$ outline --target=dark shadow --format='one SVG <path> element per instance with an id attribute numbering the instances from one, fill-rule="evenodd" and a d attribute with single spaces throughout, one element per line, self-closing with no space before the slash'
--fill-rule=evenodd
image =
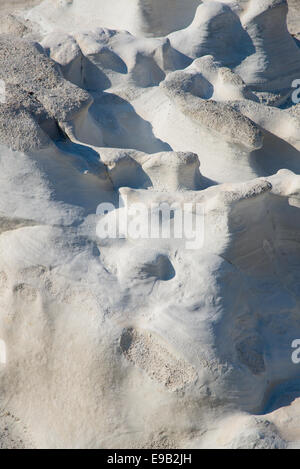
<path id="1" fill-rule="evenodd" d="M 209 178 L 205 177 L 202 175 L 200 175 L 201 181 L 201 188 L 198 190 L 204 190 L 210 187 L 217 185 L 219 185 L 219 183 Z"/>
<path id="2" fill-rule="evenodd" d="M 262 411 L 260 415 L 268 414 L 277 410 L 284 407 L 291 405 L 294 401 L 300 397 L 300 377 L 288 382 L 283 382 L 274 386 L 266 393 L 265 404 Z"/>
<path id="3" fill-rule="evenodd" d="M 72 154 L 73 157 L 78 157 L 78 165 L 84 164 L 86 167 L 86 169 L 93 169 L 98 172 L 100 170 L 105 168 L 105 166 L 100 160 L 99 155 L 96 151 L 89 147 L 83 144 L 75 143 L 67 139 L 65 140 L 60 140 L 56 142 L 56 145 L 61 151 Z"/>
<path id="4" fill-rule="evenodd" d="M 107 76 L 96 64 L 91 61 L 88 57 L 84 56 L 82 66 L 82 87 L 89 92 L 100 90 L 104 90 L 110 88 L 111 82 Z"/>
<path id="5" fill-rule="evenodd" d="M 177 50 L 172 47 L 171 46 L 165 56 L 165 65 L 167 66 L 168 70 L 173 71 L 182 70 L 188 67 L 188 66 L 192 64 L 193 60 L 191 58 Z"/>
<path id="6" fill-rule="evenodd" d="M 171 262 L 167 256 L 160 255 L 155 263 L 144 264 L 140 272 L 147 278 L 153 277 L 161 281 L 168 281 L 174 278 L 176 274 L 176 272 Z"/>
<path id="7" fill-rule="evenodd" d="M 297 46 L 300 48 L 300 40 L 293 36 L 292 36 Z"/>
<path id="8" fill-rule="evenodd" d="M 201 34 L 201 39 L 198 45 L 194 44 L 193 57 L 199 58 L 208 55 L 212 55 L 215 61 L 219 62 L 221 65 L 233 68 L 237 66 L 244 60 L 255 53 L 256 49 L 250 36 L 242 25 L 239 16 L 227 5 L 223 5 L 223 12 L 198 25 L 199 30 L 202 29 Z M 171 34 L 170 39 L 172 47 L 176 47 Z M 188 38 L 188 28 L 186 32 Z"/>
<path id="9" fill-rule="evenodd" d="M 108 70 L 113 71 L 117 73 L 124 74 L 128 74 L 128 69 L 126 63 L 112 50 L 107 47 L 102 47 L 101 51 L 95 55 L 94 55 L 92 60 L 88 59 L 88 57 L 85 57 L 88 61 L 93 63 L 95 66 L 100 67 L 104 70 Z"/>
<path id="10" fill-rule="evenodd" d="M 233 12 L 229 6 L 226 6 L 224 14 L 215 16 L 211 20 L 206 42 L 209 53 L 213 55 L 216 60 L 230 67 L 236 66 L 248 57 L 256 52 L 252 39 L 242 25 L 238 15 Z"/>
<path id="11" fill-rule="evenodd" d="M 143 26 L 144 33 L 153 36 L 165 36 L 171 32 L 188 27 L 194 20 L 197 9 L 201 3 L 201 0 L 189 0 L 188 5 L 184 5 L 179 11 L 179 16 L 177 13 L 178 3 L 174 3 L 174 8 L 172 5 L 172 1 L 169 7 L 167 5 L 163 6 L 162 0 L 142 0 L 140 3 L 140 10 L 139 12 Z M 160 26 L 159 16 L 169 14 L 169 25 L 164 27 Z"/>
<path id="12" fill-rule="evenodd" d="M 286 141 L 263 129 L 262 128 L 264 135 L 264 143 L 263 148 L 252 153 L 252 159 L 250 159 L 253 168 L 256 172 L 258 177 L 270 176 L 276 173 L 281 169 L 288 169 L 296 173 L 300 174 L 300 152 L 294 147 Z"/>
<path id="13" fill-rule="evenodd" d="M 155 153 L 165 151 L 172 151 L 171 145 L 155 137 L 152 126 L 149 122 L 140 117 L 136 112 L 133 106 L 126 100 L 114 94 L 103 92 L 103 93 L 93 93 L 94 102 L 90 109 L 91 114 L 100 127 L 102 132 L 105 146 L 113 148 L 132 149 L 138 150 L 147 153 Z"/>
<path id="14" fill-rule="evenodd" d="M 131 79 L 138 87 L 145 88 L 154 86 L 158 86 L 160 82 L 164 80 L 166 76 L 164 71 L 159 67 L 153 57 L 147 57 L 140 53 L 136 53 L 136 62 L 134 67 L 130 72 Z"/>
<path id="15" fill-rule="evenodd" d="M 125 154 L 112 169 L 109 170 L 109 173 L 114 185 L 114 188 L 117 189 L 121 187 L 128 187 L 134 189 L 146 189 L 152 187 L 153 185 L 151 180 L 140 164 L 133 158 L 129 154 Z"/>

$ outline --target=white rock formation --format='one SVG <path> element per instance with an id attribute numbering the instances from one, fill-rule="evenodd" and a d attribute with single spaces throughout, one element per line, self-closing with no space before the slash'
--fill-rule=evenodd
<path id="1" fill-rule="evenodd" d="M 200 0 L 132 0 L 128 3 L 121 0 L 112 0 L 108 2 L 105 0 L 89 0 L 89 8 L 87 8 L 85 0 L 49 0 L 29 13 L 29 17 L 39 22 L 45 30 L 52 30 L 58 28 L 63 31 L 78 28 L 82 28 L 101 25 L 101 26 L 112 29 L 124 29 L 129 31 L 134 34 L 141 36 L 164 36 L 171 32 L 188 26 L 193 20 L 196 9 L 203 2 Z"/>
<path id="2" fill-rule="evenodd" d="M 292 361 L 293 343 L 300 338 L 300 216 L 300 111 L 291 99 L 293 79 L 300 79 L 300 50 L 286 28 L 287 4 L 282 0 L 207 1 L 193 0 L 132 0 L 129 5 L 123 0 L 46 0 L 35 8 L 0 18 L 0 78 L 5 84 L 5 101 L 0 106 L 0 351 L 0 448 L 275 448 L 300 447 L 299 392 L 300 365 Z M 171 224 L 186 203 L 193 214 L 200 205 L 202 212 L 196 234 L 203 243 L 189 248 L 192 241 L 174 236 L 136 239 L 126 228 L 136 204 L 143 204 L 154 218 L 159 203 L 175 207 Z M 99 227 L 113 229 L 116 219 L 123 237 L 100 239 Z M 157 218 L 155 229 L 165 222 Z M 98 209 L 105 202 L 106 213 Z"/>

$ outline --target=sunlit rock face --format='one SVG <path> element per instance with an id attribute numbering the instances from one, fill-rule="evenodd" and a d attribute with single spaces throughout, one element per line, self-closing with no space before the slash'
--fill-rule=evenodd
<path id="1" fill-rule="evenodd" d="M 296 349 L 300 342 L 300 216 L 300 113 L 293 81 L 300 78 L 300 50 L 287 28 L 288 4 L 282 0 L 209 1 L 151 0 L 125 2 L 121 0 L 46 0 L 35 7 L 13 12 L 3 2 L 0 34 L 0 448 L 283 448 L 300 446 L 299 405 L 300 366 Z M 197 218 L 180 235 L 135 236 L 152 219 L 155 234 L 169 226 L 156 213 L 161 204 L 173 208 L 168 222 L 174 228 L 183 209 Z M 138 206 L 148 210 L 135 223 L 131 216 Z M 116 226 L 122 236 L 113 236 Z M 102 238 L 103 229 L 111 235 Z"/>

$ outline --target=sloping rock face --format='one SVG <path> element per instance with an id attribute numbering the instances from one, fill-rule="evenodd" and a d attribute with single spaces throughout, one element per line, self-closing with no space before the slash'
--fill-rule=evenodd
<path id="1" fill-rule="evenodd" d="M 135 0 L 125 9 L 123 0 L 89 0 L 46 0 L 36 7 L 0 20 L 0 448 L 283 448 L 300 446 L 299 405 L 300 287 L 300 138 L 300 112 L 294 80 L 300 80 L 300 50 L 287 29 L 288 4 L 284 0 L 204 1 Z M 182 233 L 176 223 L 183 212 L 185 216 Z M 167 219 L 161 216 L 162 206 L 171 208 Z M 147 231 L 150 216 L 153 231 Z"/>
<path id="2" fill-rule="evenodd" d="M 46 134 L 52 134 L 55 139 L 59 136 L 55 125 L 59 121 L 69 121 L 82 111 L 91 103 L 92 99 L 87 92 L 64 80 L 57 65 L 46 56 L 42 48 L 36 43 L 28 41 L 9 35 L 0 35 L 0 56 L 1 66 L 0 78 L 5 84 L 5 102 L 1 107 L 1 142 L 16 150 L 29 150 L 47 145 L 48 141 Z"/>

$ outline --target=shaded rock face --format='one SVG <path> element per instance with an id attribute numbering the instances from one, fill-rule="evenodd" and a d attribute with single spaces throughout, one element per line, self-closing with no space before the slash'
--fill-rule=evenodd
<path id="1" fill-rule="evenodd" d="M 193 59 L 203 56 L 212 54 L 216 60 L 225 65 L 231 65 L 238 64 L 248 56 L 253 54 L 255 50 L 250 37 L 243 27 L 237 14 L 228 6 L 219 2 L 205 2 L 198 8 L 192 23 L 183 31 L 177 31 L 170 35 L 170 40 L 173 46 Z"/>
<path id="2" fill-rule="evenodd" d="M 165 0 L 161 1 L 157 0 L 139 0 L 138 5 L 141 24 L 141 30 L 144 35 L 154 36 L 165 36 L 171 32 L 188 26 L 193 20 L 195 12 L 202 0 L 188 0 L 186 3 L 181 0 Z"/>
<path id="3" fill-rule="evenodd" d="M 2 90 L 0 106 L 0 448 L 179 448 L 286 448 L 299 442 L 299 366 L 292 361 L 292 343 L 300 337 L 299 295 L 300 189 L 299 106 L 291 100 L 293 79 L 300 78 L 300 51 L 286 28 L 287 4 L 283 0 L 211 1 L 134 1 L 124 8 L 124 1 L 69 1 L 45 1 L 37 7 L 0 20 L 0 75 Z M 144 225 L 153 217 L 155 230 L 165 229 L 165 218 L 156 215 L 159 204 L 170 206 L 170 226 L 174 227 L 178 214 L 187 205 L 189 213 L 200 214 L 184 236 L 135 236 L 135 232 L 123 227 Z M 130 225 L 136 205 L 147 207 L 147 216 Z M 100 237 L 99 226 L 112 232 L 116 225 L 123 236 Z"/>

